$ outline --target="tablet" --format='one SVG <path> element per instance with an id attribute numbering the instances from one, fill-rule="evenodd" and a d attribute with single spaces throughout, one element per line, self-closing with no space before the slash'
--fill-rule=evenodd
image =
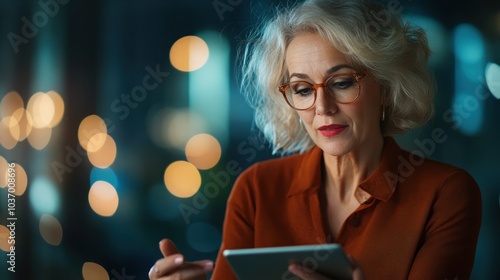
<path id="1" fill-rule="evenodd" d="M 287 269 L 290 263 L 300 263 L 307 269 L 313 270 L 330 277 L 337 279 L 352 279 L 352 272 L 350 264 L 340 244 L 319 244 L 317 245 L 307 245 L 242 249 L 228 249 L 223 251 L 223 255 L 227 260 L 235 273 L 240 280 L 276 280 L 299 279 Z"/>

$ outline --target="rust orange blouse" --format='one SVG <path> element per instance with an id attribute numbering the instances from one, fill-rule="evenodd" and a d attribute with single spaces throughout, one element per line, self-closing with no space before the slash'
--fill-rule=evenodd
<path id="1" fill-rule="evenodd" d="M 212 279 L 221 280 L 237 279 L 222 255 L 224 249 L 314 244 L 332 242 L 341 244 L 346 252 L 355 257 L 362 266 L 367 279 L 415 279 L 468 279 L 473 266 L 476 246 L 481 220 L 481 198 L 479 189 L 474 179 L 464 170 L 428 159 L 424 159 L 401 149 L 392 138 L 386 138 L 379 167 L 358 187 L 370 196 L 346 219 L 335 240 L 328 238 L 319 196 L 323 169 L 323 151 L 317 147 L 306 153 L 257 163 L 242 173 L 235 183 L 228 201 L 223 231 L 223 238 Z"/>

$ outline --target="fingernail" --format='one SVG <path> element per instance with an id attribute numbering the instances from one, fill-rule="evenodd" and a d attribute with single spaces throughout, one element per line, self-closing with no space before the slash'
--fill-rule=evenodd
<path id="1" fill-rule="evenodd" d="M 303 269 L 302 268 L 300 265 L 296 264 L 293 264 L 291 265 L 290 265 L 289 269 L 293 272 L 299 272 Z"/>
<path id="2" fill-rule="evenodd" d="M 205 263 L 204 268 L 206 271 L 211 271 L 214 267 L 214 263 L 212 262 L 207 262 L 209 263 Z"/>
<path id="3" fill-rule="evenodd" d="M 177 256 L 179 257 L 174 258 L 174 262 L 175 264 L 179 264 L 183 263 L 183 256 Z"/>

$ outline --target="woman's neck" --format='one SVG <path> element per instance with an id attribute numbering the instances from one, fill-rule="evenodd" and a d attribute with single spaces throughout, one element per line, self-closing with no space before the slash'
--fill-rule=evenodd
<path id="1" fill-rule="evenodd" d="M 384 142 L 383 137 L 378 137 L 368 143 L 362 144 L 359 148 L 341 156 L 335 156 L 324 154 L 325 171 L 325 188 L 334 188 L 329 190 L 337 193 L 340 200 L 345 201 L 354 198 L 355 189 L 363 181 L 376 169 L 379 164 L 383 148 Z"/>

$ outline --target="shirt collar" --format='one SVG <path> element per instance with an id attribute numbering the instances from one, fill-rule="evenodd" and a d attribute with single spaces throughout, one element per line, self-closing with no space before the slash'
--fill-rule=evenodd
<path id="1" fill-rule="evenodd" d="M 359 185 L 360 189 L 375 198 L 385 202 L 389 200 L 393 193 L 396 187 L 398 179 L 398 175 L 399 157 L 401 153 L 401 149 L 392 137 L 386 137 L 385 139 L 380 163 L 373 173 Z M 287 196 L 291 196 L 306 192 L 316 192 L 321 187 L 323 158 L 323 152 L 319 147 L 315 146 L 312 150 L 304 154 L 303 159 L 299 165 L 298 171 L 294 176 L 291 187 Z M 362 191 L 357 198 L 361 202 L 366 199 Z"/>

